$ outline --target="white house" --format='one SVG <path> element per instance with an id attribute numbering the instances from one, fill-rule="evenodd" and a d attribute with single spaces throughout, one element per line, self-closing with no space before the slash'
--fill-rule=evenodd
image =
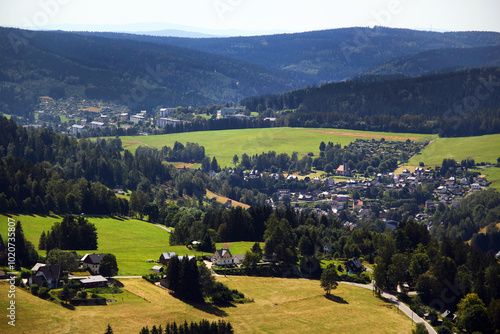
<path id="1" fill-rule="evenodd" d="M 81 259 L 82 265 L 82 267 L 87 269 L 93 274 L 99 274 L 99 270 L 100 264 L 102 258 L 102 254 L 98 254 L 92 253 L 94 254 L 87 254 Z"/>
<path id="2" fill-rule="evenodd" d="M 219 249 L 221 250 L 216 250 L 216 251 L 212 257 L 212 262 L 214 265 L 221 266 L 234 265 L 234 261 L 233 257 L 230 252 L 229 249 Z"/>

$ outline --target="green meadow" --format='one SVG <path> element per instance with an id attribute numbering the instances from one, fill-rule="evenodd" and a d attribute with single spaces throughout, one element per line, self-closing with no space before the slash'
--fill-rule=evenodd
<path id="1" fill-rule="evenodd" d="M 420 141 L 436 139 L 437 135 L 374 132 L 337 129 L 283 128 L 274 128 L 212 131 L 182 133 L 148 136 L 126 136 L 120 137 L 124 148 L 134 152 L 137 147 L 142 145 L 160 148 L 164 146 L 173 146 L 176 140 L 182 143 L 190 142 L 197 143 L 205 147 L 206 155 L 215 156 L 221 166 L 233 166 L 232 159 L 235 154 L 240 157 L 244 153 L 251 155 L 260 154 L 264 152 L 272 151 L 291 154 L 295 151 L 302 155 L 312 152 L 317 156 L 319 152 L 319 146 L 322 141 L 327 142 L 339 143 L 343 146 L 348 144 L 357 139 L 369 139 L 404 140 L 408 139 Z"/>
<path id="2" fill-rule="evenodd" d="M 150 273 L 154 264 L 146 261 L 150 259 L 157 261 L 162 252 L 174 252 L 179 255 L 202 255 L 202 253 L 190 250 L 184 246 L 169 246 L 170 233 L 160 227 L 141 220 L 104 217 L 88 217 L 89 221 L 96 225 L 98 236 L 98 249 L 90 251 L 78 250 L 77 253 L 82 256 L 86 253 L 111 253 L 116 256 L 119 269 L 118 276 L 141 276 Z M 13 218 L 21 222 L 26 238 L 34 244 L 37 249 L 41 233 L 48 230 L 56 222 L 61 221 L 62 217 L 55 216 L 19 215 L 14 215 Z M 0 214 L 0 231 L 7 231 L 7 216 Z M 39 251 L 40 255 L 45 255 L 45 251 Z M 5 239 L 6 233 L 2 233 Z"/>
<path id="3" fill-rule="evenodd" d="M 251 249 L 255 242 L 230 242 L 228 243 L 216 243 L 216 248 L 219 249 L 223 248 L 228 247 L 232 255 L 243 254 L 247 251 Z M 261 242 L 260 243 L 261 248 L 263 251 L 265 243 Z"/>
<path id="4" fill-rule="evenodd" d="M 427 165 L 441 165 L 444 158 L 454 159 L 458 162 L 467 158 L 473 158 L 476 163 L 485 162 L 489 162 L 495 164 L 500 156 L 500 133 L 493 135 L 488 135 L 473 137 L 439 138 L 430 143 L 420 154 L 415 156 L 409 161 L 408 165 L 413 165 L 418 166 L 419 162 L 423 162 Z"/>

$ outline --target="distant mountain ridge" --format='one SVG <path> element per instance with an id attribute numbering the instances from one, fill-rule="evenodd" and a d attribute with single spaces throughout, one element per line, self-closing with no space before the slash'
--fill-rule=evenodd
<path id="1" fill-rule="evenodd" d="M 300 87 L 304 84 L 282 71 L 268 69 L 236 59 L 175 46 L 129 40 L 122 40 L 64 32 L 30 32 L 17 29 L 0 28 L 0 111 L 17 114 L 36 101 L 38 95 L 47 95 L 57 97 L 76 95 L 97 99 L 131 101 L 134 108 L 153 108 L 160 105 L 182 106 L 227 102 L 238 102 L 241 98 L 251 95 L 283 91 Z"/>
<path id="2" fill-rule="evenodd" d="M 310 84 L 346 80 L 363 74 L 375 69 L 384 64 L 398 58 L 412 55 L 429 50 L 470 48 L 500 45 L 500 33 L 490 32 L 449 32 L 445 33 L 376 27 L 374 28 L 347 28 L 299 33 L 244 37 L 208 38 L 187 38 L 144 36 L 112 33 L 94 33 L 111 38 L 131 39 L 178 46 L 230 57 L 273 69 L 285 70 L 299 80 L 305 80 Z M 484 64 L 477 64 L 480 68 Z"/>
<path id="3" fill-rule="evenodd" d="M 414 54 L 393 59 L 362 74 L 365 75 L 399 75 L 416 77 L 417 76 L 461 70 L 468 68 L 489 67 L 496 67 L 500 66 L 500 46 L 485 46 L 487 47 L 459 48 L 429 50 Z"/>

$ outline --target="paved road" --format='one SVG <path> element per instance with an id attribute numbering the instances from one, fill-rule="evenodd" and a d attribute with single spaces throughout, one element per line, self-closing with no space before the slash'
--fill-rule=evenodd
<path id="1" fill-rule="evenodd" d="M 397 299 L 394 295 L 387 292 L 382 291 L 381 295 L 392 303 L 396 306 L 402 311 L 410 318 L 417 323 L 424 323 L 427 329 L 430 334 L 437 334 L 433 327 L 423 319 L 421 318 L 415 313 L 406 305 L 402 302 Z M 341 281 L 340 283 L 354 286 L 371 290 L 373 290 L 373 282 L 369 284 L 361 284 Z"/>

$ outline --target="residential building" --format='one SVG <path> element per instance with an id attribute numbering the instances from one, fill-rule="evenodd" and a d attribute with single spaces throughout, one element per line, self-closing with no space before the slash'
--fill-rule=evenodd
<path id="1" fill-rule="evenodd" d="M 172 119 L 168 118 L 159 118 L 157 121 L 157 126 L 162 127 L 164 127 L 168 125 L 175 127 L 183 123 L 183 121 L 179 120 Z"/>
<path id="2" fill-rule="evenodd" d="M 77 134 L 81 134 L 83 133 L 85 129 L 84 125 L 79 125 L 75 124 L 73 125 L 72 125 L 71 129 L 71 133 L 76 135 Z"/>
<path id="3" fill-rule="evenodd" d="M 174 108 L 161 108 L 160 111 L 160 116 L 161 118 L 165 118 L 169 116 L 171 112 L 172 112 L 176 109 Z"/>
<path id="4" fill-rule="evenodd" d="M 233 257 L 230 252 L 229 249 L 219 249 L 221 250 L 216 250 L 216 251 L 212 257 L 212 262 L 214 265 L 221 266 L 234 265 L 234 261 Z"/>
<path id="5" fill-rule="evenodd" d="M 144 123 L 145 119 L 144 115 L 138 114 L 136 115 L 134 115 L 130 116 L 130 121 L 134 123 L 135 124 Z"/>
<path id="6" fill-rule="evenodd" d="M 102 129 L 106 127 L 105 124 L 105 123 L 97 121 L 92 121 L 91 124 L 91 128 L 94 129 L 98 129 L 98 128 Z"/>
<path id="7" fill-rule="evenodd" d="M 58 288 L 60 275 L 61 270 L 60 265 L 46 265 L 38 268 L 35 274 L 32 275 L 28 280 L 28 286 L 32 286 L 33 284 L 37 284 L 38 286 L 42 286 L 42 284 L 47 283 L 47 285 L 50 289 L 54 289 Z"/>
<path id="8" fill-rule="evenodd" d="M 94 254 L 85 254 L 85 256 L 81 259 L 82 265 L 82 267 L 88 269 L 89 272 L 94 275 L 99 274 L 99 270 L 100 264 L 102 257 L 103 254 L 98 254 L 92 253 Z"/>
<path id="9" fill-rule="evenodd" d="M 129 116 L 128 113 L 121 113 L 119 118 L 121 122 L 124 122 L 129 120 Z"/>
<path id="10" fill-rule="evenodd" d="M 161 254 L 158 262 L 164 264 L 164 265 L 168 265 L 169 261 L 175 256 L 177 256 L 175 252 L 166 252 Z"/>

